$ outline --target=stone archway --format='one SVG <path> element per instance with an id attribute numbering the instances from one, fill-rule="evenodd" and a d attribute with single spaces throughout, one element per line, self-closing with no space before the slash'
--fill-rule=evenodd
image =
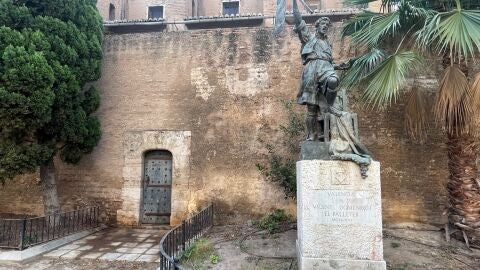
<path id="1" fill-rule="evenodd" d="M 121 195 L 122 203 L 121 207 L 117 212 L 117 222 L 122 225 L 137 226 L 140 224 L 140 212 L 142 189 L 143 167 L 143 162 L 144 154 L 150 150 L 163 149 L 170 151 L 173 157 L 172 192 L 172 199 L 170 225 L 178 224 L 187 214 L 188 210 L 189 181 L 190 175 L 191 131 L 160 131 L 128 131 L 124 133 L 123 148 L 124 157 L 123 176 L 123 186 Z"/>

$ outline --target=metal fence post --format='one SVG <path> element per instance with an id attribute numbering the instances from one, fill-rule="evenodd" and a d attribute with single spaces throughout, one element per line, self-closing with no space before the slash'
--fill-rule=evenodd
<path id="1" fill-rule="evenodd" d="M 27 220 L 25 217 L 22 221 L 20 234 L 20 238 L 19 249 L 22 250 L 23 250 L 25 244 L 25 240 L 26 226 Z"/>
<path id="2" fill-rule="evenodd" d="M 212 202 L 211 207 L 211 226 L 213 226 L 214 222 L 214 206 Z"/>
<path id="3" fill-rule="evenodd" d="M 182 222 L 182 248 L 185 253 L 186 250 L 186 223 L 184 219 Z"/>

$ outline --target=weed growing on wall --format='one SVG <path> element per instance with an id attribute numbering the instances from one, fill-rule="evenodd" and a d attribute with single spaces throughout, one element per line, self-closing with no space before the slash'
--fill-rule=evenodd
<path id="1" fill-rule="evenodd" d="M 263 142 L 268 152 L 267 160 L 264 164 L 258 163 L 256 165 L 259 170 L 267 180 L 278 184 L 283 187 L 286 198 L 296 198 L 296 162 L 298 158 L 300 150 L 300 143 L 304 138 L 305 123 L 304 122 L 304 114 L 297 112 L 294 108 L 295 103 L 292 101 L 281 101 L 288 115 L 286 123 L 279 126 L 282 140 L 275 142 Z"/>

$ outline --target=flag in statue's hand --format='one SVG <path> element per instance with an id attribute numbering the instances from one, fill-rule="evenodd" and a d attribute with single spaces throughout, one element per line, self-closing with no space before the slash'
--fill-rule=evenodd
<path id="1" fill-rule="evenodd" d="M 285 21 L 286 11 L 286 5 L 285 0 L 277 0 L 276 12 L 275 23 L 274 31 L 274 35 L 277 36 L 284 30 Z"/>

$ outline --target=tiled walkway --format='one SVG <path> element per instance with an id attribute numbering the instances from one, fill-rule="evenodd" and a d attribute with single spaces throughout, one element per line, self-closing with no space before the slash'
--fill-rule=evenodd
<path id="1" fill-rule="evenodd" d="M 159 243 L 162 236 L 168 231 L 157 229 L 119 229 L 111 228 L 96 233 L 85 238 L 73 242 L 65 246 L 59 248 L 44 255 L 46 257 L 68 259 L 94 259 L 110 261 L 127 261 L 150 262 L 159 262 Z"/>

